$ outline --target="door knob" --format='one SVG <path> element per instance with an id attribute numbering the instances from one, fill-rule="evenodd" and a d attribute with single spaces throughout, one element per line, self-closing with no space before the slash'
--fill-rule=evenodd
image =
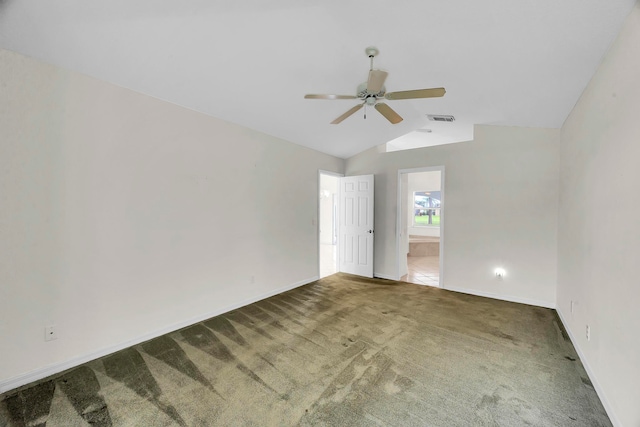
<path id="1" fill-rule="evenodd" d="M 368 230 L 368 233 L 373 233 L 373 230 Z"/>

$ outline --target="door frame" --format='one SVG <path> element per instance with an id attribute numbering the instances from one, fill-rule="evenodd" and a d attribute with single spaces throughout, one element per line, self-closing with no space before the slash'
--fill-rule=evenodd
<path id="1" fill-rule="evenodd" d="M 420 172 L 425 172 L 440 171 L 441 175 L 441 198 L 440 221 L 439 263 L 439 287 L 444 289 L 444 230 L 446 205 L 445 196 L 445 165 L 440 166 L 433 166 L 404 169 L 399 169 L 397 176 L 397 199 L 396 222 L 396 280 L 400 280 L 401 247 L 402 209 L 402 174 L 406 174 Z"/>
<path id="2" fill-rule="evenodd" d="M 317 213 L 316 228 L 317 240 L 317 248 L 318 252 L 317 261 L 317 265 L 318 279 L 321 278 L 321 264 L 320 260 L 321 254 L 320 226 L 321 220 L 321 208 L 320 204 L 321 182 L 321 175 L 328 175 L 340 178 L 345 176 L 344 174 L 320 169 L 318 171 L 317 194 L 316 193 Z M 339 271 L 338 262 L 340 254 L 339 249 L 339 245 L 340 244 L 336 243 L 336 271 Z M 339 222 L 337 217 L 335 225 L 339 237 Z M 338 205 L 339 203 L 339 197 L 338 199 Z M 338 207 L 338 213 L 339 211 L 339 205 Z"/>

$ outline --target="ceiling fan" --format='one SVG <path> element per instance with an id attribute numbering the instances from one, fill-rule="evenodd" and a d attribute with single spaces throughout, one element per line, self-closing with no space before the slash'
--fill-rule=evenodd
<path id="1" fill-rule="evenodd" d="M 310 94 L 305 95 L 304 99 L 326 99 L 330 100 L 343 99 L 360 99 L 362 103 L 352 108 L 331 122 L 331 124 L 338 124 L 359 110 L 365 105 L 372 106 L 384 116 L 392 125 L 400 122 L 404 119 L 399 115 L 390 107 L 386 104 L 378 101 L 383 99 L 394 100 L 442 97 L 446 92 L 444 88 L 434 88 L 393 92 L 385 92 L 384 83 L 388 74 L 387 72 L 373 69 L 373 58 L 378 55 L 379 51 L 376 47 L 367 47 L 365 52 L 370 59 L 370 68 L 368 80 L 358 86 L 356 95 Z"/>

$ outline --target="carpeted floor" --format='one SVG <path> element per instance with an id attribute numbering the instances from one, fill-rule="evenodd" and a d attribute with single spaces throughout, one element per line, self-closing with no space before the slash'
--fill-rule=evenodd
<path id="1" fill-rule="evenodd" d="M 188 426 L 600 426 L 611 424 L 554 310 L 466 295 L 412 284 L 338 274 L 91 362 L 57 376 L 0 396 L 0 426 Z"/>

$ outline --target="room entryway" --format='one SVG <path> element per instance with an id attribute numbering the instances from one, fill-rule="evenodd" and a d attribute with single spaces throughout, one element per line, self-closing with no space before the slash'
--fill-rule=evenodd
<path id="1" fill-rule="evenodd" d="M 319 277 L 322 278 L 337 272 L 341 272 L 373 278 L 374 217 L 374 175 L 344 176 L 343 175 L 319 170 L 318 236 L 319 248 Z"/>
<path id="2" fill-rule="evenodd" d="M 319 275 L 320 278 L 335 274 L 338 270 L 337 246 L 338 242 L 337 225 L 338 205 L 339 179 L 342 175 L 321 171 L 319 174 L 319 264 L 320 268 Z"/>
<path id="3" fill-rule="evenodd" d="M 444 194 L 443 183 L 444 167 L 424 168 L 404 170 L 399 171 L 398 180 L 398 238 L 398 276 L 400 280 L 417 284 L 433 286 L 442 286 L 441 274 L 442 262 L 441 252 L 442 242 L 442 229 L 444 205 Z"/>
<path id="4" fill-rule="evenodd" d="M 409 251 L 406 258 L 407 266 L 407 274 L 401 277 L 402 281 L 433 286 L 439 286 L 439 252 L 440 238 L 436 237 L 415 235 L 409 235 Z"/>

